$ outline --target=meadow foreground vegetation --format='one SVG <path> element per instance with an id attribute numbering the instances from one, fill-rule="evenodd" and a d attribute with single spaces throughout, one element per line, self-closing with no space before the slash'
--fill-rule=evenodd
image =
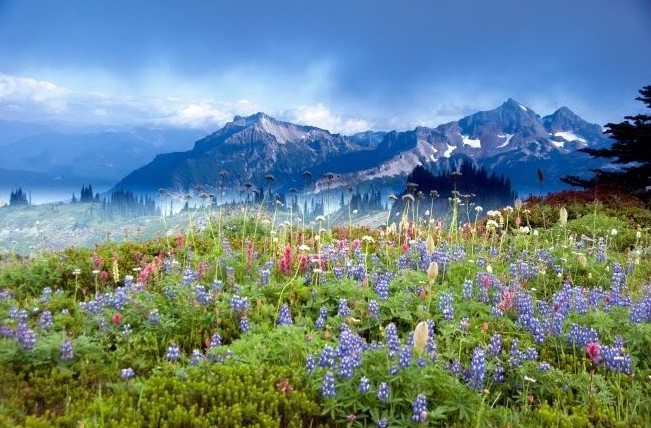
<path id="1" fill-rule="evenodd" d="M 328 218 L 319 216 L 312 224 L 284 221 L 251 207 L 240 215 L 225 218 L 217 206 L 200 226 L 189 221 L 184 232 L 142 242 L 107 242 L 90 249 L 69 249 L 24 257 L 5 252 L 0 263 L 0 426 L 59 426 L 92 427 L 166 426 L 355 427 L 442 426 L 645 427 L 651 419 L 651 245 L 647 208 L 636 203 L 593 203 L 566 196 L 562 198 L 536 199 L 486 213 L 474 206 L 465 225 L 403 215 L 401 223 L 375 229 L 349 224 L 328 228 Z M 454 202 L 450 218 L 460 218 Z"/>

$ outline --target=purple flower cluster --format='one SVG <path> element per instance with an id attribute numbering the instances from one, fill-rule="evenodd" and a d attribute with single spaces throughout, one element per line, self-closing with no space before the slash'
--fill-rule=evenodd
<path id="1" fill-rule="evenodd" d="M 400 351 L 399 358 L 399 363 L 400 367 L 405 368 L 410 366 L 411 365 L 412 353 L 412 345 L 403 345 Z"/>
<path id="2" fill-rule="evenodd" d="M 412 422 L 425 423 L 427 418 L 427 401 L 425 395 L 419 394 L 413 402 L 412 405 Z"/>
<path id="3" fill-rule="evenodd" d="M 180 351 L 179 346 L 173 343 L 168 347 L 165 358 L 169 361 L 175 362 L 176 361 L 180 358 Z"/>
<path id="4" fill-rule="evenodd" d="M 32 329 L 28 328 L 26 323 L 20 322 L 17 326 L 15 333 L 15 338 L 25 351 L 31 351 L 35 348 L 37 339 L 36 334 Z"/>
<path id="5" fill-rule="evenodd" d="M 74 356 L 73 346 L 71 341 L 69 339 L 65 339 L 61 345 L 60 350 L 60 359 L 63 361 L 69 361 L 73 360 Z"/>
<path id="6" fill-rule="evenodd" d="M 578 347 L 583 348 L 589 343 L 592 342 L 598 343 L 599 339 L 598 335 L 595 329 L 590 327 L 584 327 L 575 323 L 571 323 L 570 328 L 569 334 L 567 340 L 569 344 L 573 344 Z"/>
<path id="7" fill-rule="evenodd" d="M 374 288 L 375 292 L 380 299 L 384 300 L 388 299 L 389 295 L 389 285 L 391 278 L 391 274 L 379 274 L 377 278 L 376 283 Z"/>
<path id="8" fill-rule="evenodd" d="M 446 320 L 450 320 L 454 319 L 454 310 L 452 305 L 454 298 L 451 293 L 445 292 L 440 295 L 439 302 L 439 309 L 443 314 L 443 315 Z"/>
<path id="9" fill-rule="evenodd" d="M 361 394 L 365 394 L 369 392 L 371 389 L 371 385 L 370 381 L 366 376 L 362 376 L 360 379 L 358 390 Z"/>
<path id="10" fill-rule="evenodd" d="M 53 325 L 53 318 L 52 313 L 48 310 L 44 310 L 41 314 L 39 318 L 39 325 L 41 329 L 46 330 L 52 327 Z"/>
<path id="11" fill-rule="evenodd" d="M 293 322 L 288 304 L 284 303 L 280 308 L 278 317 L 277 322 L 278 325 L 293 325 Z"/>
<path id="12" fill-rule="evenodd" d="M 370 300 L 368 304 L 368 311 L 370 316 L 375 319 L 379 319 L 380 315 L 380 309 L 377 301 L 375 300 Z"/>
<path id="13" fill-rule="evenodd" d="M 478 391 L 482 391 L 483 389 L 486 371 L 486 363 L 485 352 L 480 346 L 474 348 L 470 366 L 470 374 L 468 383 L 470 387 Z"/>
<path id="14" fill-rule="evenodd" d="M 398 336 L 397 329 L 394 323 L 391 323 L 386 326 L 385 333 L 385 338 L 387 347 L 389 350 L 390 355 L 394 355 L 400 348 L 400 344 Z"/>
<path id="15" fill-rule="evenodd" d="M 336 395 L 335 384 L 335 380 L 334 375 L 332 371 L 327 371 L 324 376 L 322 382 L 322 398 L 331 398 Z"/>
<path id="16" fill-rule="evenodd" d="M 239 325 L 240 332 L 245 333 L 249 331 L 250 329 L 250 324 L 247 316 L 245 315 L 240 316 Z"/>
<path id="17" fill-rule="evenodd" d="M 197 284 L 194 289 L 195 297 L 196 302 L 200 304 L 201 305 L 205 305 L 211 302 L 211 297 L 209 293 L 203 285 L 199 284 Z"/>
<path id="18" fill-rule="evenodd" d="M 249 307 L 249 302 L 248 297 L 243 297 L 236 294 L 231 297 L 230 304 L 230 308 L 237 313 L 242 314 L 248 311 Z"/>
<path id="19" fill-rule="evenodd" d="M 315 327 L 320 330 L 322 330 L 325 326 L 328 313 L 328 308 L 324 306 L 320 308 L 320 309 L 318 317 L 315 323 Z"/>
<path id="20" fill-rule="evenodd" d="M 379 383 L 377 397 L 381 403 L 386 404 L 389 402 L 390 394 L 390 389 L 389 385 L 385 382 Z"/>
<path id="21" fill-rule="evenodd" d="M 351 316 L 351 311 L 345 298 L 340 298 L 338 301 L 338 311 L 337 315 L 341 317 L 347 317 Z"/>
<path id="22" fill-rule="evenodd" d="M 502 339 L 500 333 L 494 333 L 490 339 L 487 351 L 487 355 L 490 357 L 496 357 L 500 355 L 502 348 Z"/>

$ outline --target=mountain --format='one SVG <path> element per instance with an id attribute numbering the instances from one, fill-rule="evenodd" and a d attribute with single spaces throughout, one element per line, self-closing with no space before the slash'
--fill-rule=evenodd
<path id="1" fill-rule="evenodd" d="M 190 148 L 193 141 L 205 134 L 199 130 L 176 129 L 151 129 L 139 128 L 128 130 L 92 132 L 76 131 L 60 132 L 48 131 L 27 136 L 28 130 L 14 124 L 12 134 L 4 137 L 19 136 L 17 140 L 10 143 L 5 142 L 2 148 L 3 154 L 0 158 L 0 168 L 11 170 L 22 170 L 67 176 L 80 176 L 116 182 L 134 169 L 152 160 L 157 153 Z M 33 128 L 37 130 L 44 128 Z"/>
<path id="2" fill-rule="evenodd" d="M 391 186 L 397 181 L 402 185 L 405 176 L 411 172 L 416 165 L 423 165 L 431 169 L 440 169 L 441 164 L 449 165 L 455 162 L 475 162 L 498 174 L 502 174 L 510 179 L 515 189 L 522 195 L 540 192 L 537 170 L 541 169 L 545 176 L 543 191 L 558 190 L 569 187 L 559 179 L 569 173 L 576 173 L 600 166 L 603 162 L 576 150 L 587 145 L 594 147 L 608 147 L 612 142 L 602 131 L 599 125 L 588 123 L 566 107 L 562 107 L 552 114 L 541 118 L 535 111 L 512 99 L 508 100 L 494 110 L 478 112 L 456 121 L 440 125 L 435 128 L 421 127 L 408 131 L 387 133 L 377 149 L 383 152 L 376 156 L 380 161 L 371 166 L 361 164 L 357 171 L 342 174 L 333 180 L 322 179 L 316 183 L 317 189 L 337 187 L 350 183 L 370 182 L 381 186 Z"/>
<path id="3" fill-rule="evenodd" d="M 220 171 L 227 171 L 232 184 L 240 188 L 249 182 L 257 186 L 269 181 L 269 174 L 283 187 L 302 186 L 303 172 L 308 169 L 313 169 L 315 165 L 324 164 L 343 155 L 360 151 L 372 151 L 372 137 L 367 138 L 365 144 L 358 143 L 353 139 L 318 128 L 279 121 L 263 113 L 258 113 L 248 117 L 237 116 L 220 130 L 197 141 L 191 151 L 157 155 L 152 162 L 126 176 L 116 185 L 116 189 L 123 188 L 139 191 L 150 191 L 162 188 L 189 188 L 196 184 L 209 185 L 220 182 Z"/>
<path id="4" fill-rule="evenodd" d="M 545 173 L 544 191 L 557 190 L 565 185 L 558 179 L 564 174 L 581 172 L 599 163 L 576 149 L 583 146 L 601 147 L 610 145 L 610 141 L 601 131 L 601 126 L 586 122 L 564 106 L 549 116 L 541 117 L 534 111 L 511 98 L 497 108 L 473 114 L 456 121 L 434 127 L 420 127 L 407 131 L 376 132 L 369 131 L 349 136 L 334 134 L 322 129 L 279 121 L 263 113 L 245 117 L 237 117 L 218 131 L 197 141 L 192 150 L 158 155 L 152 162 L 128 174 L 115 187 L 153 193 L 160 188 L 188 189 L 197 184 L 216 188 L 220 182 L 220 171 L 229 173 L 228 187 L 237 191 L 247 184 L 271 187 L 278 191 L 309 184 L 311 191 L 317 192 L 341 187 L 366 186 L 397 188 L 404 185 L 405 178 L 418 164 L 434 170 L 444 165 L 454 167 L 461 159 L 482 165 L 492 172 L 509 177 L 518 192 L 538 192 L 537 168 Z M 308 184 L 303 173 L 309 169 L 312 179 Z M 264 179 L 271 174 L 275 180 Z"/>

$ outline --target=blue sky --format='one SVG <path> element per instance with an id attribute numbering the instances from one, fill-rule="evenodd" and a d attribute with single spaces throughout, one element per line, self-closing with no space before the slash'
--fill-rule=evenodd
<path id="1" fill-rule="evenodd" d="M 602 124 L 642 110 L 642 104 L 634 100 L 638 89 L 651 82 L 651 2 L 645 0 L 420 0 L 240 1 L 30 0 L 0 0 L 0 119 L 96 124 L 101 126 L 170 125 L 216 128 L 236 115 L 263 111 L 280 118 L 320 126 L 336 131 L 353 132 L 365 129 L 408 129 L 418 125 L 436 125 L 479 110 L 494 108 L 510 96 L 544 115 L 566 105 L 588 120 Z"/>

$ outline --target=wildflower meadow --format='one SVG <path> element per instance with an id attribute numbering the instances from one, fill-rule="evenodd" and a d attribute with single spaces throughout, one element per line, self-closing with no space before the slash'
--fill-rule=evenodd
<path id="1" fill-rule="evenodd" d="M 422 427 L 647 427 L 651 422 L 651 247 L 647 210 L 636 208 L 638 219 L 626 214 L 625 207 L 605 208 L 597 203 L 537 198 L 492 211 L 474 205 L 464 221 L 454 205 L 446 217 L 414 216 L 407 211 L 394 223 L 391 217 L 381 229 L 358 226 L 351 211 L 342 207 L 344 222 L 332 227 L 327 215 L 310 220 L 283 217 L 251 204 L 226 217 L 218 205 L 202 208 L 206 222 L 193 221 L 193 210 L 187 210 L 188 226 L 182 233 L 141 242 L 129 241 L 23 256 L 4 252 L 0 264 L 0 426 L 61 427 Z"/>

